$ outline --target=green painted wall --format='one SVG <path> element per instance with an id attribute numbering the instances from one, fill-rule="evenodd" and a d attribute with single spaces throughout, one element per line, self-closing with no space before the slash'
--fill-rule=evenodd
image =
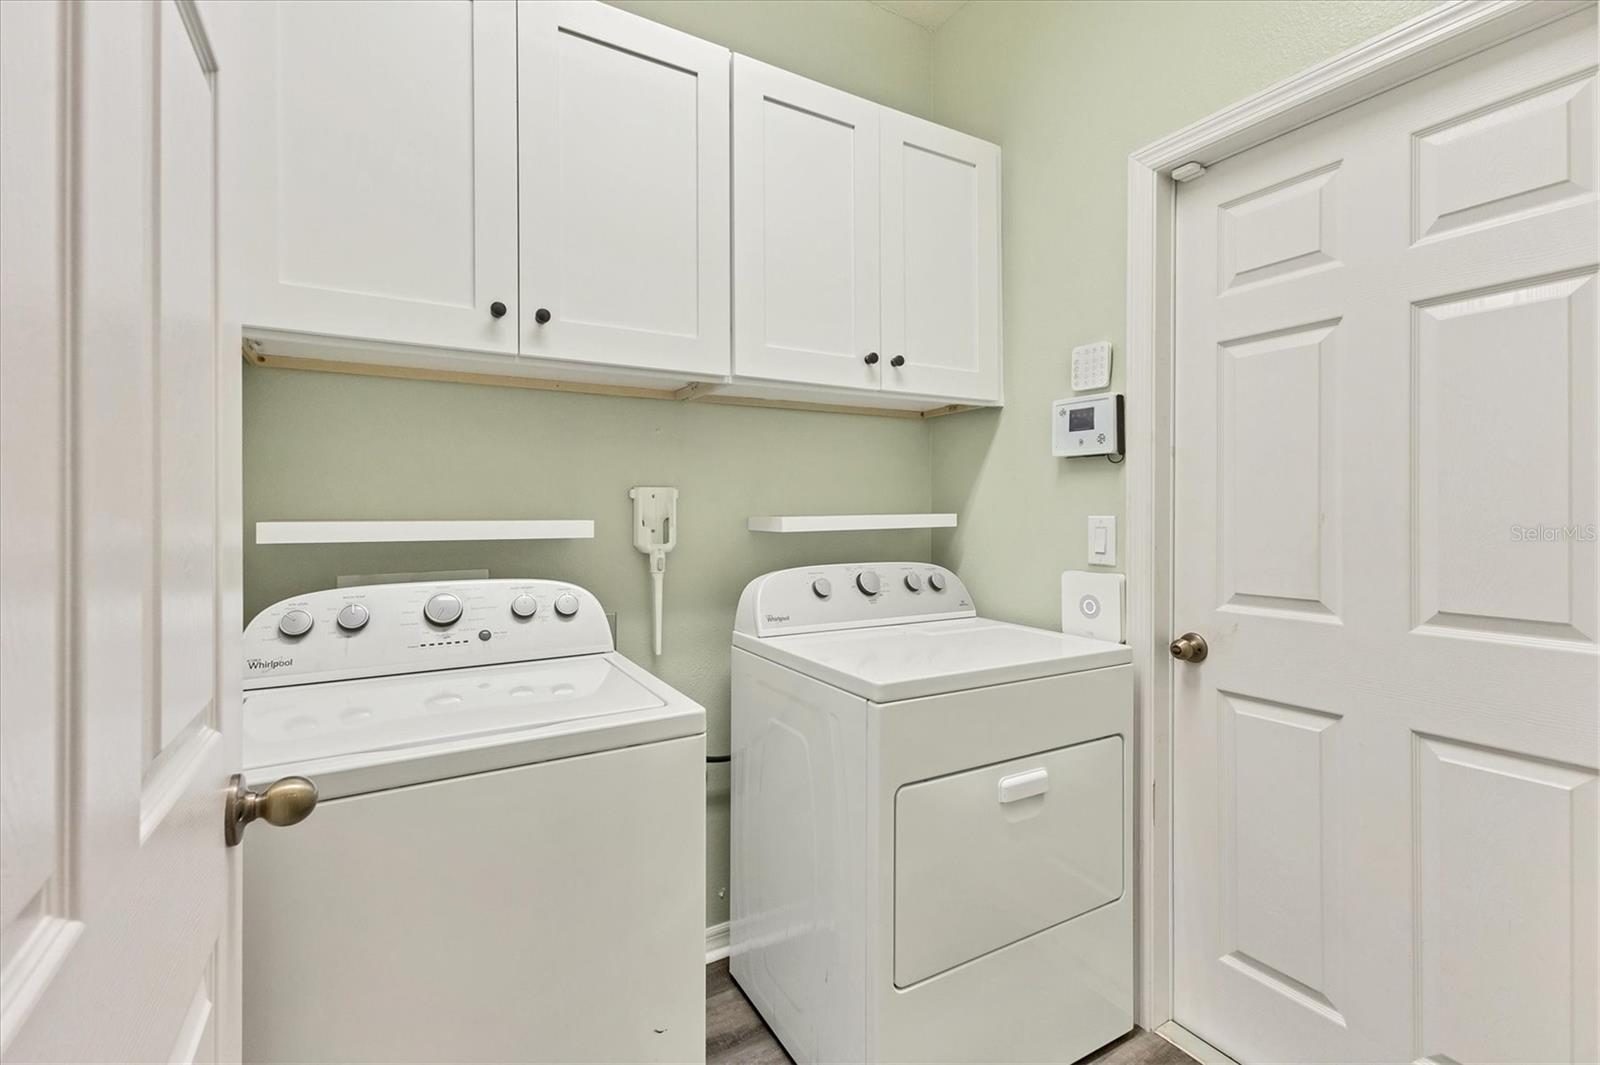
<path id="1" fill-rule="evenodd" d="M 1059 625 L 1059 571 L 1085 567 L 1087 515 L 1117 514 L 1122 543 L 1123 481 L 1121 470 L 1102 458 L 1061 460 L 1049 453 L 1049 400 L 1069 395 L 1070 348 L 1080 343 L 1109 338 L 1115 346 L 1112 388 L 1125 392 L 1126 159 L 1132 151 L 1425 10 L 1432 3 L 1402 0 L 1342 0 L 1338 2 L 1028 2 L 1024 0 L 972 0 L 934 34 L 929 118 L 1003 145 L 1004 330 L 1007 407 L 941 419 L 933 425 L 934 509 L 960 512 L 960 528 L 935 534 L 935 559 L 963 574 L 984 610 L 1028 624 Z"/>
<path id="2" fill-rule="evenodd" d="M 337 576 L 487 567 L 492 576 L 549 576 L 579 582 L 619 615 L 619 649 L 707 707 L 709 751 L 727 753 L 730 632 L 737 596 L 749 579 L 770 570 L 820 561 L 931 559 L 931 534 L 925 531 L 840 535 L 752 535 L 744 525 L 749 514 L 920 511 L 929 509 L 931 478 L 928 426 L 921 421 L 595 397 L 256 368 L 246 364 L 244 384 L 246 530 L 259 520 L 572 517 L 596 520 L 594 541 L 536 543 L 256 547 L 246 538 L 244 565 L 247 616 L 290 594 L 334 585 Z M 920 113 L 925 102 L 930 36 L 922 28 L 861 0 L 712 2 L 629 1 L 618 6 L 885 104 Z M 649 586 L 645 558 L 631 547 L 629 487 L 644 483 L 680 487 L 681 544 L 668 559 L 664 655 L 653 659 L 649 643 Z M 711 766 L 707 773 L 708 925 L 727 919 L 727 766 Z"/>

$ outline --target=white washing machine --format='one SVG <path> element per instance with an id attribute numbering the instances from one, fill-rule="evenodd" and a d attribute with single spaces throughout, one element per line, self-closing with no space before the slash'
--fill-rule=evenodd
<path id="1" fill-rule="evenodd" d="M 731 966 L 733 975 L 796 1061 L 1073 1061 L 1133 1028 L 1131 655 L 1125 646 L 981 618 L 958 576 L 932 564 L 873 564 L 795 568 L 758 577 L 741 595 L 733 636 Z"/>
<path id="2" fill-rule="evenodd" d="M 617 653 L 600 603 L 581 587 L 539 579 L 383 585 L 316 592 L 276 604 L 253 619 L 245 634 L 244 754 L 247 782 L 257 788 L 287 774 L 311 777 L 322 797 L 310 818 L 291 829 L 252 829 L 244 839 L 244 1059 L 257 1062 L 686 1061 L 704 1055 L 704 709 Z"/>

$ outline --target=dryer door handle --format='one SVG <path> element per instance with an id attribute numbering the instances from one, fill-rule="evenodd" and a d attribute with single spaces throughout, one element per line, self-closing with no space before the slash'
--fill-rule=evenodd
<path id="1" fill-rule="evenodd" d="M 1002 805 L 1043 794 L 1049 790 L 1049 778 L 1047 769 L 1041 767 L 1002 777 L 998 784 L 998 800 Z"/>

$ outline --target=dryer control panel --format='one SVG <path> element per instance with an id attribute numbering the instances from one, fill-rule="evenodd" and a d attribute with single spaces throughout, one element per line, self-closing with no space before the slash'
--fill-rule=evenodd
<path id="1" fill-rule="evenodd" d="M 962 580 L 950 570 L 927 562 L 825 564 L 773 572 L 753 580 L 742 593 L 735 621 L 735 631 L 761 637 L 976 616 L 974 604 Z"/>
<path id="2" fill-rule="evenodd" d="M 323 590 L 284 600 L 260 612 L 244 631 L 243 689 L 251 689 L 610 652 L 614 649 L 609 627 L 599 600 L 583 588 L 560 581 L 516 579 L 402 583 Z"/>

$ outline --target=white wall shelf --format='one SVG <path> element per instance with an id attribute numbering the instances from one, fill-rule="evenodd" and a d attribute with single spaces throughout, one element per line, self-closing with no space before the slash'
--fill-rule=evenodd
<path id="1" fill-rule="evenodd" d="M 755 516 L 748 518 L 749 531 L 781 533 L 891 530 L 945 528 L 957 526 L 957 515 L 953 513 L 911 513 L 901 514 L 815 515 Z"/>
<path id="2" fill-rule="evenodd" d="M 406 542 L 568 539 L 592 539 L 595 534 L 593 520 L 488 520 L 484 521 L 285 521 L 256 523 L 256 543 L 260 545 Z"/>

